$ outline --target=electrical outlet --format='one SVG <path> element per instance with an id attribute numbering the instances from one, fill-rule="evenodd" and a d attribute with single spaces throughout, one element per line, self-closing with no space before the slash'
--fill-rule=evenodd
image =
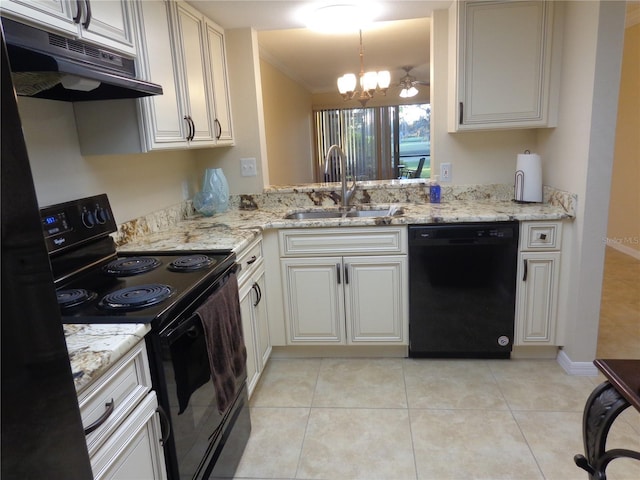
<path id="1" fill-rule="evenodd" d="M 240 162 L 241 164 L 241 176 L 245 177 L 252 176 L 257 176 L 257 167 L 256 158 L 241 158 Z"/>
<path id="2" fill-rule="evenodd" d="M 189 184 L 187 180 L 184 180 L 182 183 L 182 192 L 183 200 L 186 200 L 190 198 L 189 188 Z"/>
<path id="3" fill-rule="evenodd" d="M 448 162 L 444 163 L 440 163 L 440 181 L 443 182 L 451 182 L 452 180 L 452 164 Z"/>

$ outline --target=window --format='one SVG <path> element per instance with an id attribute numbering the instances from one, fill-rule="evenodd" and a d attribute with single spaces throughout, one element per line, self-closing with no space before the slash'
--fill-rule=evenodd
<path id="1" fill-rule="evenodd" d="M 315 137 L 316 149 L 315 162 L 316 182 L 332 182 L 341 180 L 340 162 L 336 154 L 325 163 L 325 153 L 333 143 L 341 145 L 347 158 L 347 169 L 345 173 L 348 179 L 365 180 L 375 180 L 390 179 L 415 175 L 421 158 L 425 158 L 419 177 L 430 178 L 430 104 L 363 108 L 322 110 L 315 112 Z"/>

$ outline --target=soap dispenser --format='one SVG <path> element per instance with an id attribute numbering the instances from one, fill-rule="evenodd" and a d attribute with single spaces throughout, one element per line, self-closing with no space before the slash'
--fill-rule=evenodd
<path id="1" fill-rule="evenodd" d="M 441 195 L 441 188 L 438 182 L 438 176 L 434 175 L 432 182 L 431 182 L 429 191 L 430 195 L 430 203 L 440 203 Z"/>

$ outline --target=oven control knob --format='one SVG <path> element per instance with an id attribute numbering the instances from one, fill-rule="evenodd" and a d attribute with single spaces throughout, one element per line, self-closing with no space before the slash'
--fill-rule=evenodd
<path id="1" fill-rule="evenodd" d="M 95 212 L 95 217 L 98 224 L 105 224 L 108 219 L 108 215 L 107 211 L 103 208 L 99 207 L 98 206 Z"/>
<path id="2" fill-rule="evenodd" d="M 88 228 L 90 228 L 94 227 L 96 222 L 95 217 L 93 212 L 85 210 L 82 214 L 82 221 L 84 225 Z"/>

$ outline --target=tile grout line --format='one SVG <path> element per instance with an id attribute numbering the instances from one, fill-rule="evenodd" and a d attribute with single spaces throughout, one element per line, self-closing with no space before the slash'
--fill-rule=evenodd
<path id="1" fill-rule="evenodd" d="M 494 380 L 499 391 L 504 401 L 507 406 L 508 410 L 518 429 L 540 473 L 542 479 L 547 478 L 526 436 L 523 431 L 521 426 L 514 414 L 514 410 L 506 397 L 499 381 L 489 363 L 485 362 L 486 365 L 491 375 Z"/>
<path id="2" fill-rule="evenodd" d="M 409 431 L 411 442 L 415 475 L 416 480 L 418 479 L 417 455 L 416 454 L 414 438 L 412 427 L 411 415 L 411 411 L 409 403 L 405 371 L 406 361 L 403 357 L 401 364 L 402 364 L 402 375 L 405 394 L 406 407 L 408 420 Z"/>
<path id="3" fill-rule="evenodd" d="M 301 445 L 295 472 L 294 473 L 294 479 L 297 479 L 301 464 L 308 429 L 314 401 L 315 396 L 321 369 L 324 362 L 324 358 L 321 358 L 318 369 L 316 375 L 312 393 L 309 406 L 309 409 L 306 422 Z"/>

